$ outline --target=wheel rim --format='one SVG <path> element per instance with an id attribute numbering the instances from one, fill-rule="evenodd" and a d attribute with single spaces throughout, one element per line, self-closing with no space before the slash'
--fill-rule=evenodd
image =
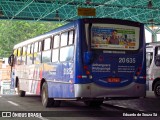
<path id="1" fill-rule="evenodd" d="M 157 96 L 160 96 L 160 86 L 157 86 L 156 88 L 156 92 Z"/>
<path id="2" fill-rule="evenodd" d="M 44 106 L 47 100 L 46 97 L 46 92 L 43 88 L 42 97 L 43 104 Z"/>

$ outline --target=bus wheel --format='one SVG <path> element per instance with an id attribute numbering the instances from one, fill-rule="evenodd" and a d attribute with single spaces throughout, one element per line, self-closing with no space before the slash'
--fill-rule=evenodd
<path id="1" fill-rule="evenodd" d="M 46 82 L 44 82 L 42 86 L 42 90 L 41 95 L 42 105 L 45 107 L 51 107 L 52 106 L 54 102 L 52 98 L 48 98 L 48 87 Z"/>
<path id="2" fill-rule="evenodd" d="M 156 82 L 154 89 L 154 93 L 156 97 L 160 98 L 160 82 Z"/>
<path id="3" fill-rule="evenodd" d="M 18 94 L 20 97 L 24 97 L 26 92 L 22 90 L 20 90 L 20 85 L 18 81 L 17 88 Z"/>
<path id="4" fill-rule="evenodd" d="M 88 100 L 83 102 L 85 103 L 85 104 L 90 107 L 100 107 L 102 105 L 103 101 L 104 100 Z"/>

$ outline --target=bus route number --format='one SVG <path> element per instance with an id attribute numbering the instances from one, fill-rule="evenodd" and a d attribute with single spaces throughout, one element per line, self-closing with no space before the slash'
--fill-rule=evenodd
<path id="1" fill-rule="evenodd" d="M 136 59 L 134 58 L 119 58 L 119 63 L 136 63 Z"/>

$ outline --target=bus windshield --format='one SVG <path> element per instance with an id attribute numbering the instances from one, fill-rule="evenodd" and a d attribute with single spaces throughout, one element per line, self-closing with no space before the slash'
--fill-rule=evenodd
<path id="1" fill-rule="evenodd" d="M 94 49 L 102 49 L 119 50 L 138 50 L 139 46 L 139 34 L 140 28 L 131 26 L 124 25 L 112 24 L 92 24 L 91 33 L 91 48 Z"/>

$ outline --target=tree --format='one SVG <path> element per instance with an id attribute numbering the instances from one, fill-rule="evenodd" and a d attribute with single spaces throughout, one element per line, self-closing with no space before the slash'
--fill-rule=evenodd
<path id="1" fill-rule="evenodd" d="M 43 22 L 19 21 L 11 21 L 1 20 L 0 23 L 0 57 L 8 57 L 11 53 L 14 45 L 20 42 L 34 37 L 49 31 L 62 25 L 61 23 L 47 22 Z"/>

